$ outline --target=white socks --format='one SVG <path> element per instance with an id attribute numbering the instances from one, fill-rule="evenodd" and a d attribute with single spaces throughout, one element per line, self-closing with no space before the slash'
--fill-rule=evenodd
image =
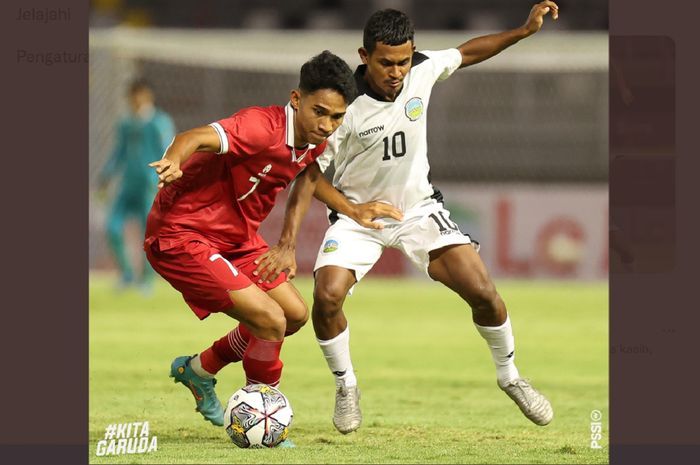
<path id="1" fill-rule="evenodd" d="M 496 367 L 498 383 L 503 386 L 519 377 L 519 373 L 514 363 L 514 340 L 509 316 L 501 326 L 494 327 L 475 325 L 479 333 L 485 340 L 491 352 Z M 329 367 L 336 377 L 336 385 L 342 379 L 348 387 L 357 385 L 357 381 L 350 356 L 349 341 L 349 325 L 345 330 L 335 337 L 329 340 L 317 340 Z"/>
<path id="2" fill-rule="evenodd" d="M 204 378 L 213 379 L 215 375 L 208 372 L 203 368 L 201 362 L 200 356 L 199 354 L 195 356 L 190 360 L 190 366 L 195 374 L 199 376 Z"/>
<path id="3" fill-rule="evenodd" d="M 341 379 L 345 381 L 345 385 L 349 387 L 357 385 L 357 380 L 355 376 L 350 356 L 349 341 L 349 324 L 345 330 L 335 337 L 329 340 L 317 340 L 329 367 L 336 379 L 338 385 Z"/>
<path id="4" fill-rule="evenodd" d="M 514 340 L 509 315 L 501 326 L 481 326 L 475 323 L 477 330 L 486 341 L 497 369 L 497 374 L 498 384 L 502 386 L 519 377 L 519 373 L 514 363 Z"/>

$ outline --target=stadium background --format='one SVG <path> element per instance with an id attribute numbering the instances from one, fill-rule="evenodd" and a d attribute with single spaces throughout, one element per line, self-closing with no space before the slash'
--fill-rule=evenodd
<path id="1" fill-rule="evenodd" d="M 357 434 L 341 436 L 332 427 L 333 381 L 320 356 L 310 323 L 284 345 L 284 391 L 294 405 L 295 421 L 291 434 L 298 448 L 259 452 L 232 450 L 223 432 L 207 426 L 192 409 L 192 398 L 164 375 L 174 355 L 198 352 L 230 327 L 230 319 L 218 314 L 197 323 L 178 293 L 162 280 L 148 297 L 133 289 L 117 293 L 103 227 L 108 200 L 96 195 L 96 177 L 112 147 L 114 123 L 126 109 L 126 85 L 133 76 L 145 76 L 155 85 L 158 104 L 172 115 L 179 130 L 205 124 L 249 105 L 283 104 L 296 83 L 300 64 L 326 47 L 357 66 L 362 24 L 371 10 L 391 6 L 406 10 L 416 22 L 418 49 L 440 49 L 457 45 L 474 36 L 521 25 L 534 0 L 273 1 L 205 0 L 94 0 L 91 19 L 89 80 L 90 218 L 90 463 L 335 463 L 608 463 L 608 196 L 608 68 L 607 5 L 605 1 L 560 1 L 561 19 L 546 22 L 544 30 L 489 61 L 461 71 L 434 88 L 429 113 L 429 153 L 434 183 L 442 190 L 455 220 L 483 243 L 481 253 L 508 304 L 516 329 L 519 369 L 551 398 L 557 418 L 548 428 L 534 428 L 495 387 L 488 350 L 471 326 L 471 316 L 457 296 L 428 279 L 403 279 L 418 273 L 398 254 L 389 251 L 344 306 L 352 324 L 354 365 L 362 384 L 364 424 Z M 147 419 L 158 436 L 158 451 L 152 454 L 98 457 L 94 445 L 106 435 L 106 425 Z M 310 270 L 327 223 L 324 208 L 316 201 L 305 221 L 297 255 L 302 272 Z M 223 400 L 240 386 L 244 378 L 239 365 L 218 372 L 217 392 Z M 590 416 L 593 408 L 603 413 L 603 448 L 590 448 Z M 281 222 L 283 198 L 262 231 L 273 244 Z M 310 304 L 313 282 L 309 275 L 296 278 L 295 285 Z M 132 227 L 133 254 L 139 258 L 141 238 Z M 653 237 L 653 229 L 639 225 L 645 239 Z M 639 62 L 645 71 L 653 68 L 649 56 Z M 620 352 L 640 349 L 619 345 Z M 624 206 L 634 215 L 636 203 Z"/>
<path id="2" fill-rule="evenodd" d="M 608 273 L 608 67 L 607 2 L 599 1 L 559 2 L 563 13 L 558 21 L 547 21 L 542 31 L 491 60 L 459 72 L 434 88 L 429 114 L 429 153 L 433 182 L 442 192 L 459 226 L 482 243 L 482 256 L 494 277 L 604 280 Z M 398 7 L 415 19 L 417 49 L 440 49 L 454 46 L 483 33 L 520 26 L 533 1 L 496 1 L 413 0 L 391 1 L 198 1 L 95 0 L 92 7 L 90 37 L 90 210 L 90 270 L 111 270 L 114 265 L 105 244 L 104 222 L 109 199 L 97 198 L 94 189 L 96 178 L 112 147 L 115 121 L 126 109 L 126 84 L 135 76 L 145 77 L 155 86 L 157 104 L 173 116 L 178 131 L 205 124 L 250 105 L 283 104 L 297 82 L 299 65 L 325 48 L 339 54 L 353 67 L 360 63 L 356 51 L 361 42 L 361 29 L 369 11 L 384 7 Z M 327 224 L 323 206 L 316 201 L 303 225 L 304 235 L 298 246 L 298 260 L 302 274 L 310 271 Z M 373 275 L 413 275 L 418 272 L 398 253 L 389 250 L 375 268 Z M 283 212 L 283 198 L 264 226 L 262 233 L 270 243 L 276 242 Z M 137 245 L 141 240 L 133 224 L 129 234 Z M 141 260 L 140 249 L 136 245 L 131 253 Z"/>

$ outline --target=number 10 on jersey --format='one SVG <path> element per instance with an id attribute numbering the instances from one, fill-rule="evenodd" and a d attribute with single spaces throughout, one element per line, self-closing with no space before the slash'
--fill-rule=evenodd
<path id="1" fill-rule="evenodd" d="M 391 142 L 389 136 L 383 138 L 384 148 L 384 155 L 382 159 L 384 161 L 390 160 L 392 155 L 396 158 L 402 157 L 406 154 L 406 150 L 405 135 L 403 131 L 395 132 L 391 138 Z"/>

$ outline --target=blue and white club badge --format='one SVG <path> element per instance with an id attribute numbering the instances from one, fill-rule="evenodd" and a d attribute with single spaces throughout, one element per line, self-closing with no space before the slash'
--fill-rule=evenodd
<path id="1" fill-rule="evenodd" d="M 422 115 L 424 110 L 424 106 L 422 101 L 420 97 L 413 97 L 406 103 L 405 108 L 405 113 L 410 121 L 417 121 Z"/>
<path id="2" fill-rule="evenodd" d="M 338 242 L 332 239 L 329 239 L 324 245 L 323 249 L 323 253 L 329 253 L 333 252 L 337 250 L 339 246 Z"/>

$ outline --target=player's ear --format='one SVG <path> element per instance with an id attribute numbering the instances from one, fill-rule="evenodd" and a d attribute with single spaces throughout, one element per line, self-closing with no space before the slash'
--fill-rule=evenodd
<path id="1" fill-rule="evenodd" d="M 293 89 L 290 94 L 290 101 L 291 105 L 294 110 L 298 110 L 300 102 L 301 96 L 299 89 Z"/>
<path id="2" fill-rule="evenodd" d="M 363 64 L 368 64 L 369 57 L 369 53 L 368 52 L 364 47 L 360 47 L 358 50 L 358 53 L 360 57 Z"/>

